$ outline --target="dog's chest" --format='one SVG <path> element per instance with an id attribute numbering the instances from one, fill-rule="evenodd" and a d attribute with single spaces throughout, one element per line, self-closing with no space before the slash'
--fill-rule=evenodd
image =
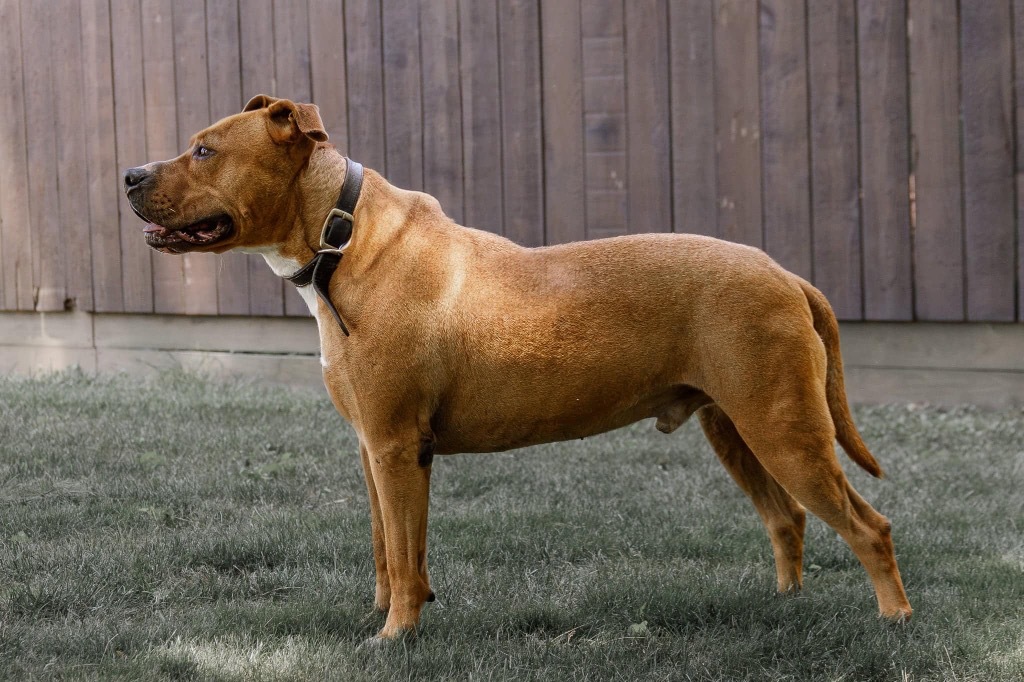
<path id="1" fill-rule="evenodd" d="M 259 252 L 275 274 L 281 277 L 286 277 L 292 275 L 301 268 L 302 264 L 292 259 L 284 257 L 274 249 Z M 328 361 L 323 350 L 324 342 L 318 308 L 318 302 L 316 294 L 312 286 L 304 286 L 297 289 L 317 323 L 320 334 L 321 356 L 320 361 L 323 368 L 328 367 Z"/>
<path id="2" fill-rule="evenodd" d="M 259 252 L 263 257 L 273 272 L 278 276 L 284 278 L 292 275 L 302 267 L 302 264 L 290 258 L 284 257 L 276 250 L 261 250 Z M 317 301 L 315 292 L 311 286 L 296 288 L 303 299 L 313 316 L 317 318 Z"/>

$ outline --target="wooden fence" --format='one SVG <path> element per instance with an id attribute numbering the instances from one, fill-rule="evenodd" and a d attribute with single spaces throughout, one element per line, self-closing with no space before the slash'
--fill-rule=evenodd
<path id="1" fill-rule="evenodd" d="M 430 191 L 459 222 L 494 230 L 528 246 L 656 229 L 703 233 L 756 245 L 824 290 L 843 319 L 1020 321 L 1020 283 L 1024 278 L 1024 186 L 1017 171 L 1024 159 L 1017 137 L 1024 123 L 1024 0 L 123 0 L 0 0 L 0 309 L 251 315 L 305 314 L 304 304 L 258 259 L 241 255 L 169 257 L 149 251 L 119 189 L 119 169 L 179 154 L 191 133 L 238 109 L 259 91 L 319 104 L 332 139 L 343 152 L 382 172 L 396 185 Z"/>

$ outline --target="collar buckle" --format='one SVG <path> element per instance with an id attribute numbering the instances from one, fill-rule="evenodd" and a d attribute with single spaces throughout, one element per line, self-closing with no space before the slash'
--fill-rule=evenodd
<path id="1" fill-rule="evenodd" d="M 347 211 L 336 207 L 331 209 L 324 222 L 320 236 L 318 253 L 332 253 L 341 255 L 351 242 L 352 233 L 351 227 L 354 223 L 354 216 Z M 328 234 L 333 222 L 337 218 L 346 221 L 350 227 L 348 231 L 347 237 L 343 243 L 339 244 L 334 244 L 329 241 Z"/>

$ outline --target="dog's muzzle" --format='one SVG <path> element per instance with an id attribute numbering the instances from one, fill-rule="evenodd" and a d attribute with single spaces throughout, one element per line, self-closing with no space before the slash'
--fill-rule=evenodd
<path id="1" fill-rule="evenodd" d="M 123 185 L 130 207 L 137 216 L 146 223 L 143 232 L 147 245 L 164 253 L 184 253 L 197 247 L 209 246 L 221 241 L 232 235 L 234 231 L 233 219 L 225 213 L 211 215 L 185 225 L 175 226 L 161 225 L 145 214 L 147 193 L 156 176 L 156 170 L 143 166 L 128 169 L 123 174 Z"/>

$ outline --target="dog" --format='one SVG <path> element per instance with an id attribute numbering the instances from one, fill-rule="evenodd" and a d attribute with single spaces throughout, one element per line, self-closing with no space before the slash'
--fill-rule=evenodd
<path id="1" fill-rule="evenodd" d="M 700 235 L 641 234 L 537 248 L 524 248 L 500 236 L 455 224 L 431 195 L 397 188 L 332 147 L 316 106 L 259 94 L 237 113 L 194 135 L 182 156 L 124 171 L 124 188 L 150 246 L 165 253 L 244 251 L 261 253 L 275 273 L 296 283 L 318 324 L 324 381 L 334 405 L 356 432 L 368 490 L 376 583 L 375 606 L 387 614 L 378 642 L 416 631 L 423 604 L 434 599 L 428 576 L 426 542 L 429 480 L 434 455 L 498 451 L 598 434 L 652 417 L 659 431 L 672 433 L 694 413 L 723 465 L 752 502 L 765 525 L 773 547 L 779 592 L 801 589 L 805 508 L 820 517 L 849 544 L 873 582 L 881 617 L 902 623 L 912 616 L 894 554 L 890 523 L 853 489 L 838 463 L 833 444 L 837 440 L 854 462 L 876 477 L 883 473 L 853 424 L 845 393 L 837 320 L 826 298 L 807 281 L 785 270 L 760 250 Z"/>

